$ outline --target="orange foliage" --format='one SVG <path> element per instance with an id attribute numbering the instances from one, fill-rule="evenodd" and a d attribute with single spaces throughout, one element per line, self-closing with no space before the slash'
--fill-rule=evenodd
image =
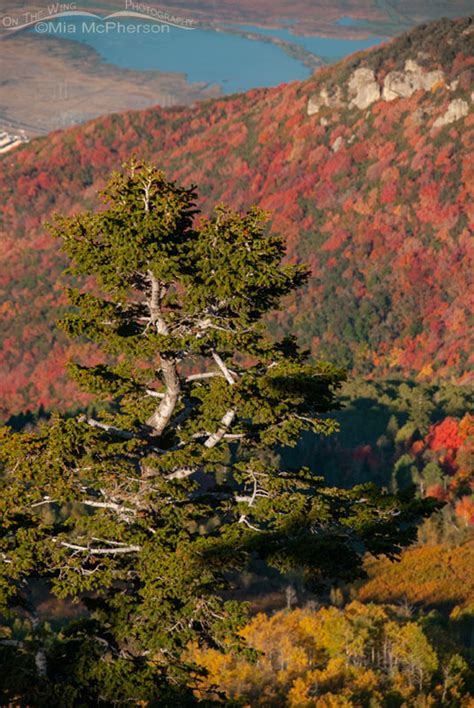
<path id="1" fill-rule="evenodd" d="M 366 568 L 370 579 L 359 589 L 357 596 L 361 601 L 398 602 L 421 603 L 426 606 L 441 604 L 468 606 L 474 604 L 474 575 L 472 571 L 474 564 L 474 542 L 470 541 L 459 547 L 451 549 L 447 546 L 437 545 L 410 549 L 404 552 L 400 562 L 392 562 L 386 559 L 373 559 L 367 562 Z"/>

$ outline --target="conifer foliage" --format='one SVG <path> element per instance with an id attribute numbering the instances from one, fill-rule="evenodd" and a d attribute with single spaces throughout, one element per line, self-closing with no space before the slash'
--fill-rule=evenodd
<path id="1" fill-rule="evenodd" d="M 2 703 L 27 697 L 29 703 L 126 705 L 140 701 L 162 704 L 196 702 L 187 650 L 191 642 L 227 651 L 239 649 L 238 629 L 245 620 L 245 605 L 226 599 L 238 584 L 239 573 L 257 558 L 282 571 L 298 567 L 314 588 L 337 578 L 349 580 L 361 573 L 361 558 L 366 551 L 392 555 L 413 538 L 415 522 L 438 502 L 384 495 L 368 484 L 345 490 L 327 488 L 311 469 L 280 469 L 277 448 L 294 445 L 304 429 L 327 435 L 336 425 L 325 413 L 337 406 L 335 394 L 345 374 L 328 363 L 311 363 L 292 337 L 274 342 L 265 331 L 265 315 L 279 306 L 282 298 L 306 281 L 305 266 L 283 263 L 283 238 L 266 232 L 267 215 L 256 207 L 242 215 L 220 205 L 209 219 L 198 216 L 196 189 L 178 187 L 152 166 L 133 161 L 111 179 L 104 192 L 104 208 L 97 212 L 57 218 L 50 230 L 62 241 L 73 271 L 91 287 L 69 290 L 70 311 L 61 323 L 68 335 L 93 341 L 103 352 L 102 364 L 71 364 L 70 373 L 80 386 L 95 396 L 95 413 L 66 418 L 57 416 L 34 432 L 18 434 L 2 429 L 1 554 L 0 598 L 3 611 L 18 620 L 3 625 L 0 652 L 15 670 L 3 675 Z M 81 616 L 55 629 L 43 624 L 35 606 L 38 583 L 60 598 L 81 601 Z"/>

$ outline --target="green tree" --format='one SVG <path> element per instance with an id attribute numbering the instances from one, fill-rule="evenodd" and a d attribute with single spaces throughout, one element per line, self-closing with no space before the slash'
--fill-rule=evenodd
<path id="1" fill-rule="evenodd" d="M 255 557 L 280 570 L 301 567 L 305 580 L 315 585 L 360 576 L 363 552 L 394 554 L 414 537 L 415 523 L 435 503 L 382 494 L 369 484 L 349 490 L 330 489 L 309 469 L 278 469 L 271 454 L 277 446 L 295 444 L 304 429 L 327 435 L 336 425 L 325 413 L 336 406 L 336 392 L 345 374 L 328 363 L 312 364 L 291 337 L 275 342 L 266 335 L 265 317 L 278 306 L 282 297 L 304 282 L 308 274 L 302 265 L 281 264 L 284 253 L 282 237 L 266 232 L 267 216 L 255 207 L 241 215 L 219 205 L 210 218 L 198 217 L 195 188 L 180 188 L 151 166 L 131 162 L 123 173 L 114 174 L 104 193 L 104 210 L 58 219 L 52 228 L 72 262 L 71 273 L 95 281 L 94 288 L 68 290 L 72 308 L 61 324 L 68 335 L 94 341 L 104 352 L 103 363 L 92 366 L 71 364 L 70 372 L 79 385 L 95 395 L 96 416 L 54 417 L 33 433 L 18 434 L 2 429 L 3 486 L 0 504 L 3 520 L 1 539 L 1 598 L 5 612 L 15 612 L 27 626 L 22 635 L 7 625 L 0 647 L 6 661 L 23 668 L 19 680 L 3 674 L 3 702 L 27 696 L 29 704 L 92 704 L 117 705 L 148 701 L 159 705 L 192 702 L 192 667 L 182 658 L 190 641 L 228 650 L 238 645 L 236 630 L 245 619 L 245 605 L 224 598 L 234 579 Z M 82 601 L 83 617 L 46 632 L 36 610 L 34 588 L 40 578 L 55 596 Z"/>
<path id="2" fill-rule="evenodd" d="M 391 653 L 392 669 L 400 672 L 407 677 L 409 683 L 418 686 L 420 693 L 438 667 L 438 657 L 421 628 L 416 622 L 410 622 L 402 626 L 395 623 L 389 623 L 386 629 L 387 634 L 392 640 Z"/>

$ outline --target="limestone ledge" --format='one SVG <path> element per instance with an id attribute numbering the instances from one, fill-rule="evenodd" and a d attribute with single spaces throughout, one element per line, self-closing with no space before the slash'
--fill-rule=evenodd
<path id="1" fill-rule="evenodd" d="M 426 71 L 413 59 L 409 59 L 405 62 L 404 71 L 391 71 L 384 78 L 382 85 L 377 81 L 373 70 L 367 67 L 360 67 L 352 73 L 347 83 L 345 92 L 340 86 L 330 89 L 323 87 L 319 93 L 309 98 L 307 106 L 307 115 L 311 116 L 318 113 L 325 108 L 341 108 L 345 106 L 362 110 L 367 109 L 370 105 L 379 100 L 388 101 L 409 97 L 419 90 L 429 91 L 438 86 L 443 86 L 453 92 L 458 86 L 457 80 L 447 85 L 445 73 L 441 70 Z M 467 115 L 469 108 L 468 102 L 463 99 L 457 98 L 452 100 L 446 112 L 435 120 L 433 127 L 440 127 L 453 122 Z M 321 120 L 321 125 L 328 125 L 328 118 L 322 115 Z"/>

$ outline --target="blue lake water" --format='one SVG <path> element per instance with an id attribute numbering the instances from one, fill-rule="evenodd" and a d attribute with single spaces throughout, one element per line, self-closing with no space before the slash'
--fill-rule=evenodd
<path id="1" fill-rule="evenodd" d="M 348 16 L 344 16 L 336 20 L 335 24 L 341 26 L 358 26 L 366 24 L 364 20 L 356 19 Z"/>
<path id="2" fill-rule="evenodd" d="M 255 87 L 273 86 L 295 80 L 302 80 L 310 76 L 310 70 L 299 61 L 289 56 L 280 48 L 267 42 L 252 40 L 234 34 L 197 29 L 189 30 L 173 27 L 166 31 L 145 34 L 142 30 L 133 32 L 103 31 L 86 31 L 84 24 L 90 26 L 90 19 L 82 17 L 70 17 L 63 21 L 56 20 L 47 24 L 47 29 L 41 27 L 40 33 L 84 43 L 94 48 L 105 62 L 124 68 L 138 70 L 155 70 L 185 73 L 190 82 L 203 82 L 207 84 L 219 84 L 225 93 L 245 91 Z M 270 34 L 303 46 L 315 54 L 334 60 L 355 51 L 380 43 L 380 38 L 359 41 L 297 36 L 292 34 L 288 29 L 272 30 L 246 26 L 241 28 L 264 35 Z M 140 23 L 128 18 L 121 18 L 120 25 L 139 27 Z M 103 23 L 97 20 L 96 27 Z M 33 32 L 39 32 L 38 27 Z"/>

